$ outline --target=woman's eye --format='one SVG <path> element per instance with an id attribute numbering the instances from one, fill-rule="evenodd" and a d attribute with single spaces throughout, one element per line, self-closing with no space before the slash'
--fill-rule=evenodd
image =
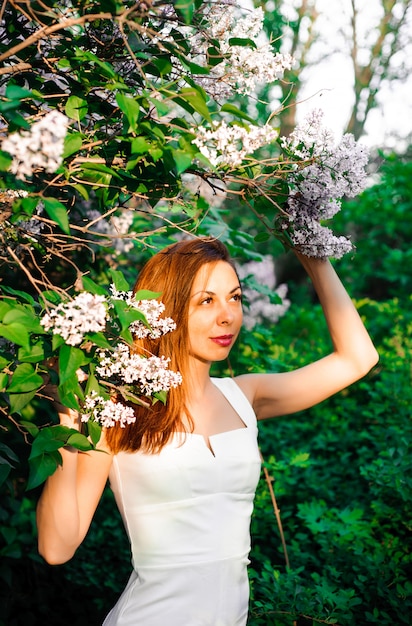
<path id="1" fill-rule="evenodd" d="M 232 296 L 232 299 L 237 302 L 242 302 L 242 295 L 241 293 L 237 293 Z"/>
<path id="2" fill-rule="evenodd" d="M 204 304 L 208 304 L 212 302 L 212 298 L 210 297 L 208 297 L 206 298 L 202 300 L 201 300 L 200 304 L 202 305 Z"/>

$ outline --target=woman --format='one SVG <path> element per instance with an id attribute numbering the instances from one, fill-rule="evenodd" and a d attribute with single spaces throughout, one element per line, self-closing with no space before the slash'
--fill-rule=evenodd
<path id="1" fill-rule="evenodd" d="M 131 543 L 133 573 L 121 598 L 104 622 L 105 626 L 238 626 L 246 624 L 249 598 L 247 568 L 250 545 L 249 528 L 255 490 L 260 470 L 256 420 L 294 413 L 318 403 L 364 376 L 377 361 L 377 353 L 349 297 L 328 261 L 298 256 L 311 278 L 323 308 L 332 339 L 333 351 L 322 359 L 292 372 L 269 374 L 246 374 L 230 379 L 210 379 L 210 364 L 226 358 L 240 331 L 242 320 L 241 287 L 234 267 L 223 244 L 210 237 L 173 244 L 153 257 L 142 270 L 135 287 L 161 292 L 166 314 L 177 322 L 177 330 L 154 341 L 145 340 L 142 348 L 171 358 L 170 368 L 182 372 L 184 384 L 170 391 L 166 407 L 157 402 L 151 410 L 136 406 L 137 421 L 123 429 L 108 428 L 101 446 L 105 452 L 80 453 L 70 449 L 62 450 L 63 464 L 48 480 L 38 505 L 39 550 L 49 563 L 62 563 L 71 558 L 85 537 L 108 476 Z M 77 415 L 69 411 L 59 416 L 63 424 L 77 425 Z"/>

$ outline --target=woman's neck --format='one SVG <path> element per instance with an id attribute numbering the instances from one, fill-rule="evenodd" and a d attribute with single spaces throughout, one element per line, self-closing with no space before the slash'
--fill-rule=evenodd
<path id="1" fill-rule="evenodd" d="M 187 378 L 187 385 L 186 387 L 188 395 L 188 399 L 201 396 L 210 384 L 210 373 L 211 363 L 193 357 L 189 357 L 189 365 L 188 370 L 189 374 Z"/>

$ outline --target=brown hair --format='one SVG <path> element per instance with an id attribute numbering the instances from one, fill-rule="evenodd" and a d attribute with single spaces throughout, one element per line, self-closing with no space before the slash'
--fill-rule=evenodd
<path id="1" fill-rule="evenodd" d="M 182 385 L 172 389 L 168 393 L 166 405 L 158 402 L 149 408 L 133 405 L 137 421 L 122 428 L 117 425 L 106 430 L 107 443 L 113 452 L 142 450 L 146 452 L 158 452 L 167 443 L 174 432 L 185 430 L 182 418 L 186 408 L 186 395 L 185 376 L 188 371 L 189 352 L 188 331 L 188 312 L 193 282 L 198 271 L 205 264 L 214 264 L 220 261 L 226 261 L 234 267 L 226 247 L 220 241 L 213 238 L 198 238 L 172 244 L 156 254 L 145 264 L 138 277 L 134 290 L 146 289 L 161 293 L 159 298 L 165 306 L 164 315 L 173 319 L 177 326 L 175 331 L 166 334 L 155 340 L 145 339 L 136 341 L 136 350 L 140 353 L 150 353 L 158 356 L 163 355 L 170 359 L 169 369 L 181 372 L 183 379 Z"/>

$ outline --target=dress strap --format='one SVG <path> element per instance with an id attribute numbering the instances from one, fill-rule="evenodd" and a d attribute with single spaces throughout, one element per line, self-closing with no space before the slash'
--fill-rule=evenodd
<path id="1" fill-rule="evenodd" d="M 227 400 L 239 415 L 248 428 L 256 427 L 257 423 L 256 415 L 251 404 L 243 392 L 233 378 L 215 378 L 211 378 L 213 384 L 220 390 Z"/>

